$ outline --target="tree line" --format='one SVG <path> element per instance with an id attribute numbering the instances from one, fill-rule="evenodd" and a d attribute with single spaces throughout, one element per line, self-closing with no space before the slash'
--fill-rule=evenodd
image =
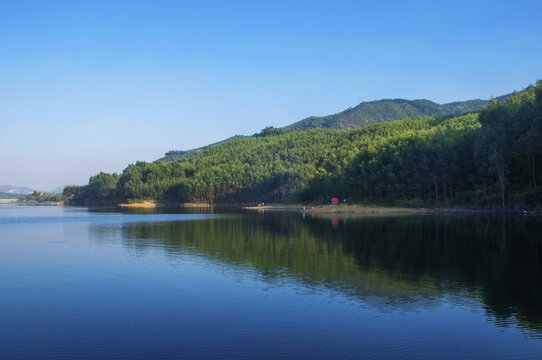
<path id="1" fill-rule="evenodd" d="M 268 128 L 252 137 L 243 137 L 211 146 L 195 156 L 171 162 L 137 162 L 128 166 L 121 174 L 107 174 L 102 172 L 90 178 L 88 185 L 65 187 L 64 198 L 72 204 L 101 204 L 152 200 L 180 202 L 227 203 L 251 203 L 289 200 L 294 201 L 318 202 L 333 196 L 361 202 L 367 201 L 400 204 L 457 204 L 484 205 L 504 207 L 508 204 L 529 205 L 533 206 L 542 204 L 542 143 L 542 81 L 502 100 L 495 99 L 480 111 L 456 117 L 422 117 L 371 125 L 360 129 L 348 130 L 315 129 L 302 131 L 286 131 Z"/>

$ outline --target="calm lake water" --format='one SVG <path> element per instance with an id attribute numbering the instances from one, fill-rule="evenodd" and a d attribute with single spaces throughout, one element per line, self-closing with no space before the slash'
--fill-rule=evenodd
<path id="1" fill-rule="evenodd" d="M 542 220 L 534 218 L 503 219 L 470 216 L 444 217 L 431 216 L 347 219 L 315 218 L 297 213 L 254 213 L 122 212 L 112 209 L 1 206 L 0 211 L 0 359 L 37 358 L 102 358 L 359 359 L 437 358 L 540 359 L 542 355 Z"/>

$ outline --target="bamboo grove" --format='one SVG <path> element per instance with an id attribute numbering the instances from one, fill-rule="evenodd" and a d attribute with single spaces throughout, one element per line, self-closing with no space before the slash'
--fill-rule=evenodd
<path id="1" fill-rule="evenodd" d="M 193 157 L 171 162 L 137 162 L 128 166 L 120 175 L 101 173 L 91 177 L 86 186 L 67 186 L 64 191 L 65 200 L 74 204 L 97 204 L 146 201 L 151 200 L 176 202 L 223 203 L 248 203 L 286 201 L 321 202 L 333 195 L 354 202 L 372 202 L 394 204 L 458 204 L 495 206 L 519 205 L 534 206 L 542 204 L 542 81 L 502 100 L 493 100 L 479 112 L 453 117 L 422 117 L 371 125 L 360 129 L 348 130 L 315 129 L 300 131 L 273 131 L 269 128 L 256 136 L 238 138 L 212 146 Z"/>

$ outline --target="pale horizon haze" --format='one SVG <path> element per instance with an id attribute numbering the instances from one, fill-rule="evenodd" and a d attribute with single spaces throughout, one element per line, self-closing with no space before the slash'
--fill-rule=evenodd
<path id="1" fill-rule="evenodd" d="M 294 1 L 14 1 L 0 0 L 0 143 L 0 185 L 14 184 L 48 192 L 66 184 L 85 184 L 90 176 L 100 172 L 121 172 L 130 162 L 156 160 L 170 150 L 184 150 L 201 146 L 238 134 L 250 135 L 267 126 L 281 127 L 310 116 L 336 113 L 363 102 L 385 98 L 427 99 L 440 103 L 473 99 L 486 99 L 524 88 L 542 77 L 542 3 L 538 1 L 459 1 L 449 2 L 419 1 Z"/>

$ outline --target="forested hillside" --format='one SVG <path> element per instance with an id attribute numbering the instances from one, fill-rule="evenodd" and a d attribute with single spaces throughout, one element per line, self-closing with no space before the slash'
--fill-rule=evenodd
<path id="1" fill-rule="evenodd" d="M 320 117 L 313 116 L 297 122 L 281 129 L 286 131 L 305 130 L 320 128 L 331 129 L 354 129 L 377 123 L 387 122 L 417 117 L 436 116 L 457 116 L 471 112 L 475 112 L 480 111 L 481 107 L 489 104 L 489 100 L 473 100 L 458 102 L 454 102 L 442 105 L 426 100 L 388 99 L 361 103 L 355 107 L 336 114 Z M 210 147 L 242 137 L 240 134 L 225 140 L 198 148 L 187 150 L 172 150 L 168 152 L 159 160 L 166 161 L 173 161 L 192 157 L 200 154 Z M 505 95 L 496 99 L 502 100 L 511 95 Z"/>
<path id="2" fill-rule="evenodd" d="M 431 116 L 458 116 L 466 113 L 479 111 L 482 106 L 490 104 L 488 100 L 474 100 L 452 103 L 441 105 L 428 100 L 388 99 L 361 103 L 357 106 L 336 114 L 320 117 L 309 117 L 284 128 L 288 130 L 303 130 L 315 128 L 340 129 L 354 129 L 377 123 L 387 122 L 409 118 Z"/>
<path id="3" fill-rule="evenodd" d="M 348 130 L 317 129 L 301 131 L 284 131 L 266 128 L 259 136 L 234 139 L 211 147 L 193 157 L 171 162 L 139 162 L 128 166 L 121 175 L 101 173 L 90 178 L 88 186 L 66 188 L 63 195 L 73 203 L 100 203 L 157 200 L 178 202 L 235 203 L 251 203 L 289 200 L 310 201 L 314 202 L 336 196 L 354 201 L 431 204 L 462 204 L 504 206 L 508 204 L 542 205 L 542 192 L 540 186 L 542 168 L 542 82 L 514 94 L 504 101 L 494 100 L 479 112 L 455 117 L 421 117 L 371 125 L 360 129 Z"/>
<path id="4" fill-rule="evenodd" d="M 159 159 L 161 161 L 166 161 L 164 162 L 180 160 L 184 158 L 190 158 L 199 155 L 204 151 L 209 148 L 216 145 L 236 139 L 245 137 L 241 135 L 236 135 L 230 138 L 214 143 L 198 148 L 186 150 L 171 150 L 166 153 L 165 156 Z"/>

